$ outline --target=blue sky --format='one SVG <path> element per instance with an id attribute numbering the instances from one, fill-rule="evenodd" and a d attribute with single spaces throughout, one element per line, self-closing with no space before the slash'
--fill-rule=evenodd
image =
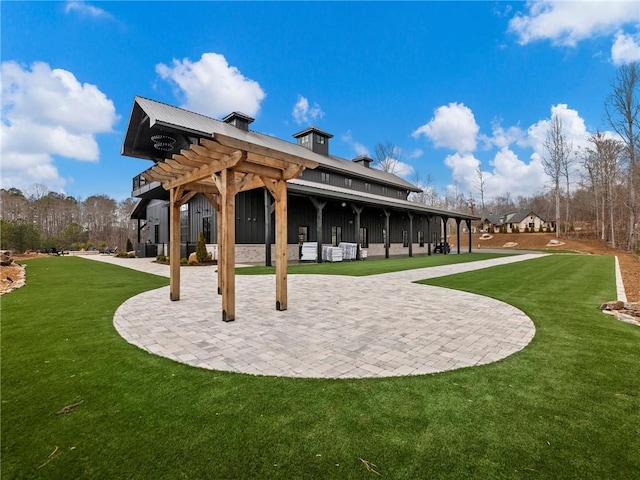
<path id="1" fill-rule="evenodd" d="M 374 158 L 376 143 L 390 141 L 402 149 L 398 172 L 410 181 L 435 187 L 440 195 L 452 190 L 478 197 L 478 168 L 485 179 L 485 199 L 509 193 L 513 197 L 535 195 L 549 186 L 540 161 L 549 118 L 558 114 L 577 151 L 596 130 L 606 131 L 603 104 L 619 65 L 640 59 L 640 9 L 637 2 L 324 2 L 1 2 L 2 106 L 1 187 L 16 187 L 28 192 L 35 183 L 80 198 L 102 193 L 120 200 L 130 196 L 132 178 L 152 164 L 119 155 L 135 94 L 219 118 L 237 109 L 256 118 L 252 129 L 292 141 L 291 135 L 312 124 L 332 134 L 330 153 L 348 159 L 367 153 Z"/>

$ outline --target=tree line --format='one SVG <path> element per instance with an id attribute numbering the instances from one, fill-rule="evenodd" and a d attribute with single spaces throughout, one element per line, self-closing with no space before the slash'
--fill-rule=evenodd
<path id="1" fill-rule="evenodd" d="M 117 246 L 120 251 L 124 251 L 128 240 L 137 238 L 137 224 L 129 218 L 137 200 L 130 198 L 119 202 L 105 195 L 92 195 L 83 200 L 59 193 L 49 191 L 45 185 L 38 184 L 33 186 L 27 193 L 16 188 L 0 189 L 0 244 L 2 249 L 9 249 L 17 252 L 34 251 L 49 251 L 53 248 L 58 250 L 103 249 L 114 250 Z"/>

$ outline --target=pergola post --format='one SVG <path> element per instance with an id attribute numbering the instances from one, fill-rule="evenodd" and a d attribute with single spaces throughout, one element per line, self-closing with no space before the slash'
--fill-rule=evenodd
<path id="1" fill-rule="evenodd" d="M 222 320 L 226 322 L 235 320 L 235 192 L 236 187 L 233 169 L 223 169 L 221 173 L 222 221 L 222 256 L 223 260 L 222 271 L 223 282 L 222 287 Z"/>
<path id="2" fill-rule="evenodd" d="M 457 254 L 458 254 L 462 253 L 460 251 L 460 224 L 462 219 L 461 218 L 457 218 L 455 219 L 457 226 Z"/>
<path id="3" fill-rule="evenodd" d="M 282 311 L 287 309 L 287 190 L 286 181 L 280 180 L 275 183 L 276 217 L 276 310 Z"/>
<path id="4" fill-rule="evenodd" d="M 178 301 L 180 298 L 180 203 L 179 199 L 180 195 L 180 187 L 170 188 L 170 203 L 169 207 L 170 211 L 170 256 L 170 301 Z"/>
<path id="5" fill-rule="evenodd" d="M 468 230 L 468 241 L 469 239 L 468 253 L 472 253 L 472 240 L 471 223 L 471 219 L 467 219 L 465 220 Z"/>

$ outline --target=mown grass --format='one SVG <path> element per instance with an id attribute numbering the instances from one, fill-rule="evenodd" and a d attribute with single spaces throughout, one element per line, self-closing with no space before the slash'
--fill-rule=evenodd
<path id="1" fill-rule="evenodd" d="M 388 259 L 380 258 L 368 259 L 364 261 L 344 262 L 302 263 L 288 265 L 287 270 L 288 274 L 311 274 L 334 275 L 364 276 L 437 266 L 477 261 L 502 257 L 511 255 L 500 253 L 469 253 L 458 255 L 423 255 L 412 257 L 392 257 Z M 238 267 L 235 273 L 243 275 L 252 275 L 275 274 L 275 268 L 262 266 Z"/>
<path id="2" fill-rule="evenodd" d="M 615 294 L 612 257 L 554 256 L 433 280 L 428 283 L 473 291 L 505 300 L 524 310 L 535 322 L 538 334 L 525 350 L 495 364 L 432 375 L 386 379 L 350 380 L 311 380 L 253 376 L 201 370 L 150 355 L 122 341 L 112 326 L 112 315 L 121 301 L 138 292 L 165 284 L 168 280 L 78 258 L 52 258 L 28 262 L 28 285 L 2 298 L 2 478 L 253 479 L 378 478 L 363 461 L 371 462 L 384 478 L 428 479 L 493 478 L 640 478 L 640 329 L 605 317 L 595 307 Z M 82 401 L 71 413 L 56 415 L 60 407 Z"/>

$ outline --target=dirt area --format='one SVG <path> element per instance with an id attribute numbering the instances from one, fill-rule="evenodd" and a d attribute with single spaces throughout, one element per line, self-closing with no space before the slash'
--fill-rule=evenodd
<path id="1" fill-rule="evenodd" d="M 629 302 L 640 302 L 640 259 L 628 253 L 613 249 L 599 240 L 593 239 L 558 239 L 552 234 L 491 234 L 489 238 L 483 238 L 478 234 L 472 235 L 473 248 L 476 252 L 485 249 L 533 249 L 538 250 L 543 249 L 581 252 L 587 254 L 596 254 L 617 255 L 619 260 L 627 297 Z M 0 295 L 17 288 L 25 278 L 25 269 L 17 265 L 6 267 L 0 267 Z M 17 263 L 24 259 L 47 255 L 32 254 L 13 257 Z M 464 252 L 468 247 L 468 236 L 464 234 L 461 238 L 461 248 Z M 457 243 L 455 236 L 448 239 L 454 250 Z M 557 244 L 550 243 L 557 241 Z"/>

